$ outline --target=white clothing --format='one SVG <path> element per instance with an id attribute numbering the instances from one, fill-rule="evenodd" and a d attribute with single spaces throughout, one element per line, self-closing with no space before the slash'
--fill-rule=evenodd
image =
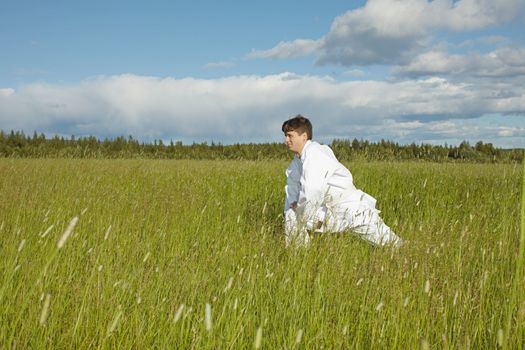
<path id="1" fill-rule="evenodd" d="M 308 231 L 315 229 L 320 232 L 339 232 L 347 230 L 351 230 L 369 242 L 375 245 L 384 245 L 390 243 L 401 243 L 400 239 L 382 220 L 379 216 L 380 211 L 375 208 L 376 200 L 354 186 L 352 176 L 349 170 L 338 161 L 330 147 L 308 140 L 303 149 L 300 156 L 295 156 L 286 171 L 287 180 L 285 188 L 286 196 L 284 211 L 285 223 L 286 244 L 288 245 L 293 241 L 300 245 L 307 245 L 309 241 Z M 292 202 L 298 202 L 295 210 L 290 207 Z M 317 229 L 318 222 L 322 222 L 321 228 Z"/>

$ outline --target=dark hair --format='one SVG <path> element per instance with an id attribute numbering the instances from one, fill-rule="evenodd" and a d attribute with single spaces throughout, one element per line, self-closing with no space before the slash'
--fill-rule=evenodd
<path id="1" fill-rule="evenodd" d="M 283 123 L 282 128 L 282 132 L 286 133 L 290 131 L 296 131 L 300 135 L 306 132 L 308 140 L 312 140 L 312 125 L 310 121 L 306 118 L 300 114 L 297 115 L 289 119 Z"/>

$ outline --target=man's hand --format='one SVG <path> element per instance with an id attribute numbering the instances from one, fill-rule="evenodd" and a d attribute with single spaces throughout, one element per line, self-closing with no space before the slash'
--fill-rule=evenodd
<path id="1" fill-rule="evenodd" d="M 291 209 L 296 210 L 297 206 L 297 201 L 295 201 L 291 203 L 290 206 Z"/>

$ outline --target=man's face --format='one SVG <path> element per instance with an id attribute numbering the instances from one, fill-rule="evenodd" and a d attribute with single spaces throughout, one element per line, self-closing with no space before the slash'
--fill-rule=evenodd
<path id="1" fill-rule="evenodd" d="M 306 131 L 305 133 L 299 134 L 295 131 L 289 131 L 285 133 L 285 143 L 288 147 L 289 150 L 295 152 L 293 153 L 301 154 L 303 148 L 308 139 Z"/>

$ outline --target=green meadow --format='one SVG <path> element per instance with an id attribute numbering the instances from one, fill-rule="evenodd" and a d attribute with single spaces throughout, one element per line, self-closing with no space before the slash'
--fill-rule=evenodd
<path id="1" fill-rule="evenodd" d="M 447 349 L 492 349 L 496 348 L 521 349 L 525 348 L 525 315 L 523 173 L 523 164 L 470 164 L 407 162 L 347 162 L 357 187 L 376 197 L 385 222 L 410 243 L 396 250 L 372 247 L 351 233 L 316 235 L 308 249 L 285 249 L 282 219 L 286 162 L 136 160 L 0 159 L 0 347 L 7 349 L 45 348 L 202 349 L 256 348 L 267 349 Z"/>

